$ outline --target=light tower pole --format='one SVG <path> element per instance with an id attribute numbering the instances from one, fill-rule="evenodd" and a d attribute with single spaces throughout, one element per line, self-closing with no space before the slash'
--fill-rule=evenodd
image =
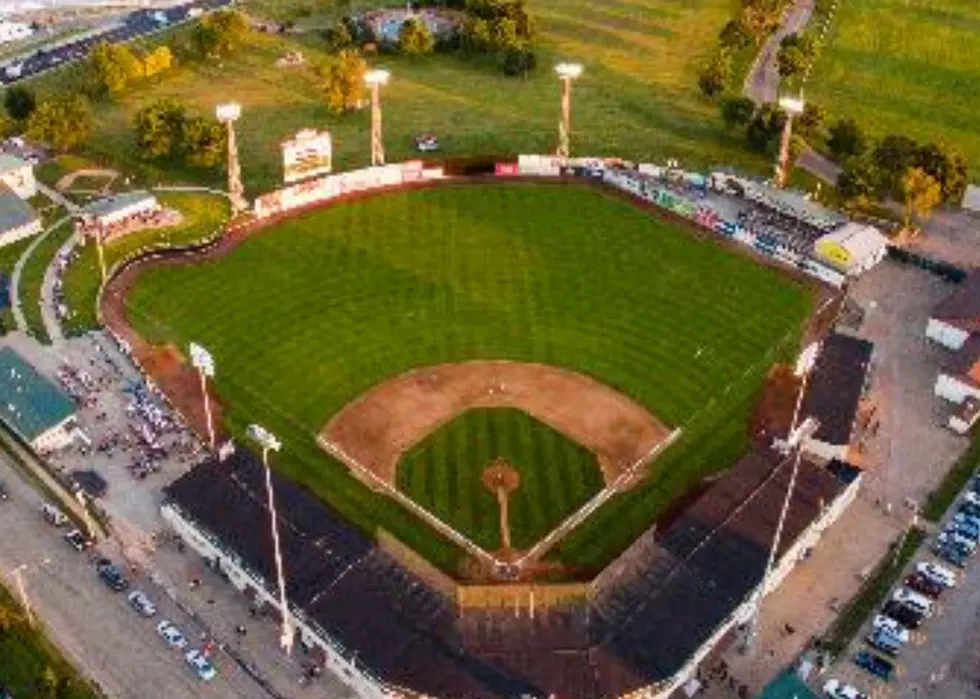
<path id="1" fill-rule="evenodd" d="M 755 651 L 763 600 L 776 562 L 777 553 L 782 541 L 783 530 L 788 510 L 792 500 L 801 460 L 803 443 L 818 429 L 819 423 L 811 417 L 801 420 L 803 401 L 812 371 L 819 352 L 819 345 L 813 343 L 803 351 L 797 361 L 795 373 L 802 380 L 787 438 L 787 454 L 793 461 L 789 482 L 783 500 L 762 578 L 752 597 L 750 604 L 751 614 L 746 624 L 741 650 L 748 655 Z"/>
<path id="2" fill-rule="evenodd" d="M 804 112 L 804 104 L 801 93 L 799 98 L 787 97 L 780 98 L 778 104 L 786 114 L 786 119 L 782 133 L 778 161 L 776 165 L 775 180 L 776 187 L 784 188 L 789 180 L 790 151 L 792 132 L 792 127 L 794 119 Z"/>
<path id="3" fill-rule="evenodd" d="M 247 429 L 247 434 L 252 439 L 262 448 L 262 460 L 265 471 L 266 485 L 274 552 L 274 558 L 276 570 L 282 620 L 282 629 L 280 639 L 281 646 L 287 654 L 291 653 L 294 641 L 294 629 L 291 621 L 286 594 L 286 589 L 278 526 L 278 519 L 272 483 L 271 471 L 268 460 L 269 451 L 280 451 L 281 443 L 275 436 L 260 425 L 252 424 Z"/>
<path id="4" fill-rule="evenodd" d="M 189 347 L 190 356 L 192 365 L 198 370 L 200 380 L 210 448 L 214 451 L 216 444 L 213 420 L 207 384 L 207 379 L 215 376 L 215 365 L 213 357 L 204 347 L 192 342 Z"/>
<path id="5" fill-rule="evenodd" d="M 571 86 L 573 81 L 580 77 L 583 69 L 581 64 L 564 62 L 555 65 L 555 71 L 562 83 L 561 112 L 561 120 L 559 124 L 559 142 L 556 153 L 563 160 L 568 158 L 570 154 L 571 102 Z"/>
<path id="6" fill-rule="evenodd" d="M 388 83 L 390 76 L 390 72 L 382 69 L 369 70 L 365 75 L 364 79 L 371 92 L 371 166 L 383 165 L 385 161 L 382 127 L 382 116 L 380 98 L 380 88 Z"/>
<path id="7" fill-rule="evenodd" d="M 244 197 L 244 191 L 241 179 L 241 173 L 237 149 L 237 144 L 234 124 L 241 115 L 241 105 L 236 103 L 226 103 L 216 107 L 216 116 L 219 122 L 226 124 L 227 130 L 227 153 L 228 191 L 233 210 L 236 213 L 245 209 L 248 205 Z"/>

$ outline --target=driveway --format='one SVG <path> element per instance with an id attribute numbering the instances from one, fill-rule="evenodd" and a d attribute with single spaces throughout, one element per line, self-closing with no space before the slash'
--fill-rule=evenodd
<path id="1" fill-rule="evenodd" d="M 781 40 L 785 37 L 802 31 L 810 21 L 814 8 L 814 0 L 798 0 L 787 11 L 780 27 L 767 39 L 759 53 L 746 79 L 743 93 L 757 104 L 769 103 L 777 101 L 780 77 L 776 60 Z"/>

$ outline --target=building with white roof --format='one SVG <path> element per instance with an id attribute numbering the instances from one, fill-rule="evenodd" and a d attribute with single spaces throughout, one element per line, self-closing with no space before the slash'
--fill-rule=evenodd
<path id="1" fill-rule="evenodd" d="M 0 154 L 0 181 L 7 185 L 11 190 L 21 198 L 27 200 L 37 194 L 37 185 L 32 165 L 20 158 L 7 154 Z"/>
<path id="2" fill-rule="evenodd" d="M 813 249 L 818 258 L 850 276 L 857 276 L 877 265 L 885 257 L 889 240 L 874 227 L 856 222 L 848 222 L 817 240 Z"/>
<path id="3" fill-rule="evenodd" d="M 26 38 L 33 34 L 33 30 L 29 24 L 0 19 L 0 44 L 14 41 Z"/>
<path id="4" fill-rule="evenodd" d="M 0 182 L 0 247 L 8 245 L 38 233 L 41 229 L 41 220 L 30 206 L 4 183 Z"/>

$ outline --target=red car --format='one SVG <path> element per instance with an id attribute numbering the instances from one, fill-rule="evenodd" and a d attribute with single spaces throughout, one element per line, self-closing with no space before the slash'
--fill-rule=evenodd
<path id="1" fill-rule="evenodd" d="M 944 588 L 940 585 L 919 574 L 912 574 L 907 576 L 904 582 L 907 587 L 926 596 L 935 599 L 939 597 Z"/>

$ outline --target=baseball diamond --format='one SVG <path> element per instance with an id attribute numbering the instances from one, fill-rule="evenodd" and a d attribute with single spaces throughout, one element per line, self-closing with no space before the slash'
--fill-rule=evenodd
<path id="1" fill-rule="evenodd" d="M 241 235 L 197 263 L 148 265 L 124 287 L 127 320 L 147 341 L 185 346 L 191 340 L 206 344 L 218 361 L 217 386 L 228 430 L 235 436 L 253 419 L 271 428 L 285 443 L 276 467 L 316 493 L 364 531 L 384 529 L 446 571 L 455 575 L 468 557 L 416 511 L 352 476 L 323 442 L 342 440 L 402 495 L 425 500 L 424 490 L 437 486 L 439 501 L 424 502 L 452 520 L 450 502 L 460 503 L 468 534 L 495 548 L 501 535 L 496 504 L 487 520 L 467 512 L 468 491 L 493 502 L 494 496 L 480 484 L 481 470 L 499 456 L 520 470 L 520 484 L 508 496 L 509 533 L 516 548 L 527 546 L 669 435 L 682 434 L 625 488 L 569 521 L 543 560 L 585 575 L 600 568 L 632 542 L 672 501 L 707 476 L 727 469 L 745 448 L 750 408 L 771 364 L 794 352 L 814 299 L 810 289 L 781 272 L 699 237 L 693 228 L 652 215 L 624 197 L 584 183 L 499 182 L 434 186 L 334 201 L 331 205 L 269 224 L 255 234 Z M 487 451 L 479 432 L 425 458 L 444 459 L 425 477 L 399 474 L 424 436 L 447 429 L 470 408 L 519 410 L 528 417 L 501 423 L 506 453 Z M 378 399 L 405 377 L 446 379 L 461 368 L 482 366 L 513 373 L 502 380 L 475 379 L 476 393 L 464 399 L 406 394 L 406 403 Z M 528 474 L 531 467 L 547 478 L 578 478 L 576 488 L 555 499 Z M 548 450 L 573 454 L 576 443 L 595 455 L 598 469 L 564 461 L 564 476 Z M 367 406 L 378 420 L 357 423 L 357 407 Z M 415 425 L 400 433 L 393 416 L 410 416 Z M 473 478 L 460 478 L 450 461 L 466 466 Z M 561 381 L 574 379 L 578 388 L 561 390 Z M 435 476 L 438 486 L 419 485 Z"/>

